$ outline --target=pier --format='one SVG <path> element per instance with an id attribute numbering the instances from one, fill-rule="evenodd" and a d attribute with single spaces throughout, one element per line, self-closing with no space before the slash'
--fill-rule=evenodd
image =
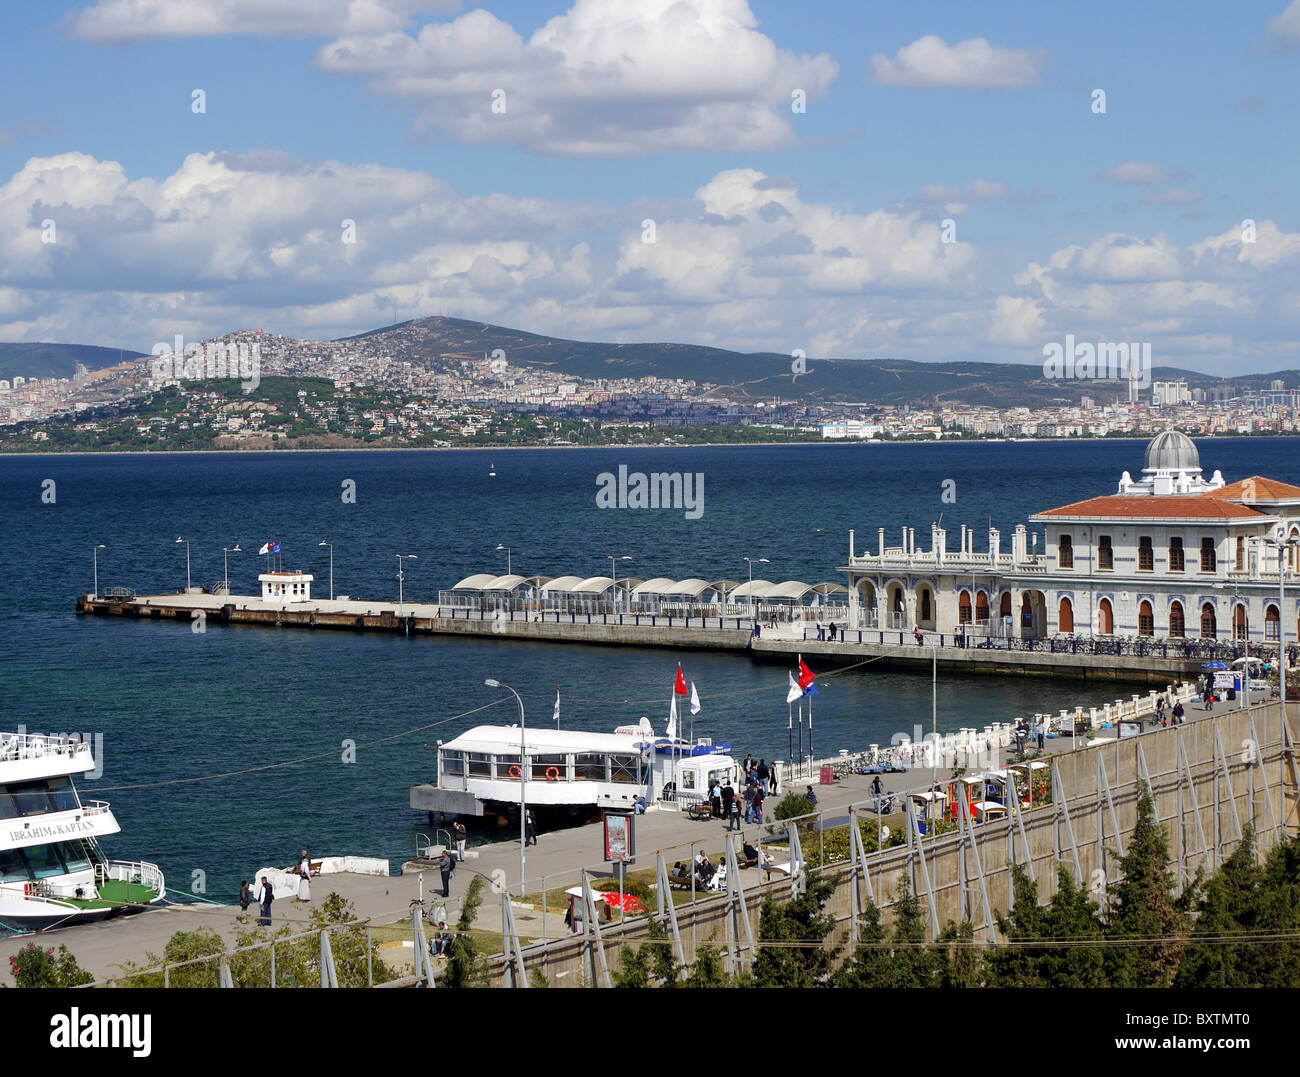
<path id="1" fill-rule="evenodd" d="M 75 601 L 78 614 L 181 621 L 197 632 L 221 625 L 319 629 L 601 645 L 732 651 L 749 655 L 755 661 L 788 663 L 795 654 L 816 655 L 828 666 L 875 659 L 874 668 L 920 669 L 935 660 L 947 672 L 1098 679 L 1158 685 L 1197 674 L 1209 654 L 1202 646 L 1148 641 L 1129 647 L 1118 641 L 1095 640 L 1009 639 L 983 640 L 925 631 L 919 646 L 912 632 L 901 629 L 836 628 L 836 640 L 819 639 L 818 624 L 793 621 L 766 626 L 759 622 L 757 636 L 748 617 L 564 611 L 467 609 L 433 603 L 401 602 L 348 598 L 289 601 L 249 595 L 199 593 L 196 588 L 186 593 L 82 595 Z"/>

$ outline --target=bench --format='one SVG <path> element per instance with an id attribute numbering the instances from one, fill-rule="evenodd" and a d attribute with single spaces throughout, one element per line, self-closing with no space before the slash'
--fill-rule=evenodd
<path id="1" fill-rule="evenodd" d="M 677 889 L 690 890 L 692 874 L 679 860 L 674 866 L 668 878 L 670 889 Z"/>

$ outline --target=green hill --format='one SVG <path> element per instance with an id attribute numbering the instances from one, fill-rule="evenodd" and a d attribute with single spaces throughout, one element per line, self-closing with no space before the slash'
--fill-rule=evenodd
<path id="1" fill-rule="evenodd" d="M 866 402 L 881 404 L 924 404 L 955 402 L 1001 407 L 1037 407 L 1091 396 L 1100 403 L 1128 393 L 1123 383 L 1043 379 L 1041 365 L 969 362 L 924 362 L 883 358 L 806 360 L 807 374 L 793 376 L 791 355 L 770 352 L 744 353 L 681 343 L 593 343 L 555 338 L 488 324 L 447 317 L 429 317 L 379 329 L 347 339 L 379 343 L 392 357 L 434 367 L 450 359 L 480 359 L 500 348 L 511 364 L 541 366 L 580 378 L 639 378 L 650 375 L 718 384 L 737 397 Z M 1212 388 L 1227 384 L 1225 379 L 1170 367 L 1154 368 L 1154 380 L 1186 380 L 1191 387 Z M 1300 370 L 1233 378 L 1231 384 L 1240 388 L 1265 388 L 1273 378 L 1282 378 L 1291 388 L 1300 384 Z"/>
<path id="2" fill-rule="evenodd" d="M 116 365 L 121 362 L 139 357 L 142 353 L 98 346 L 54 343 L 0 343 L 0 378 L 11 379 L 17 376 L 28 378 L 74 377 L 78 361 L 92 371 Z"/>

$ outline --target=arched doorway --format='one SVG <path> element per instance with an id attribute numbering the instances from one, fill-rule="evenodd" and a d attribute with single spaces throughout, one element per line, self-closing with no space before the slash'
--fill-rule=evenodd
<path id="1" fill-rule="evenodd" d="M 874 584 L 868 580 L 862 580 L 856 585 L 855 590 L 857 603 L 860 609 L 859 623 L 862 627 L 869 628 L 878 627 L 877 592 Z"/>
<path id="2" fill-rule="evenodd" d="M 1216 617 L 1213 605 L 1207 602 L 1203 606 L 1201 612 L 1201 639 L 1215 639 L 1217 635 Z"/>
<path id="3" fill-rule="evenodd" d="M 1019 632 L 1021 638 L 1043 638 L 1046 634 L 1046 597 L 1043 591 L 1036 590 L 1027 590 L 1022 593 Z"/>
<path id="4" fill-rule="evenodd" d="M 1098 606 L 1098 635 L 1108 636 L 1114 634 L 1114 620 L 1112 602 L 1107 598 L 1102 598 Z"/>
<path id="5" fill-rule="evenodd" d="M 1138 636 L 1154 637 L 1154 617 L 1152 605 L 1149 601 L 1143 600 L 1140 605 L 1138 616 Z"/>
<path id="6" fill-rule="evenodd" d="M 1244 604 L 1237 604 L 1234 609 L 1233 616 L 1233 629 L 1234 639 L 1238 641 L 1245 640 L 1247 636 L 1247 612 Z"/>
<path id="7" fill-rule="evenodd" d="M 1171 605 L 1169 616 L 1169 634 L 1171 638 L 1185 638 L 1185 612 L 1182 603 L 1175 600 Z"/>
<path id="8" fill-rule="evenodd" d="M 1280 623 L 1280 616 L 1278 607 L 1271 603 L 1265 610 L 1265 641 L 1276 643 L 1279 639 Z"/>
<path id="9" fill-rule="evenodd" d="M 1067 597 L 1063 597 L 1060 601 L 1058 613 L 1058 631 L 1063 634 L 1073 633 L 1074 629 L 1073 609 L 1071 600 Z"/>
<path id="10" fill-rule="evenodd" d="M 889 586 L 888 592 L 889 598 L 889 628 L 905 629 L 906 611 L 905 606 L 904 589 L 901 584 L 894 583 Z"/>
<path id="11" fill-rule="evenodd" d="M 929 584 L 922 584 L 917 587 L 915 594 L 917 626 L 932 631 L 936 629 L 936 621 L 935 616 L 936 602 L 933 590 Z"/>

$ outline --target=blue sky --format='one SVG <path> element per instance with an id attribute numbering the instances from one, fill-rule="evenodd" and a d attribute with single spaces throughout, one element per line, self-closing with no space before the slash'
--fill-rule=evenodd
<path id="1" fill-rule="evenodd" d="M 444 0 L 85 0 L 5 11 L 9 62 L 0 72 L 0 339 L 72 341 L 134 347 L 250 326 L 317 338 L 361 331 L 399 315 L 451 314 L 583 339 L 676 340 L 820 355 L 1032 362 L 1068 332 L 1083 340 L 1151 340 L 1156 362 L 1225 373 L 1300 367 L 1300 162 L 1290 113 L 1300 85 L 1300 1 L 1180 5 L 1176 17 L 1137 5 L 775 3 L 764 0 L 576 0 L 461 7 Z M 492 90 L 505 90 L 505 113 L 491 112 Z M 342 240 L 342 220 L 357 221 L 355 244 Z M 794 90 L 806 92 L 806 113 L 790 111 Z M 1092 111 L 1093 90 L 1106 91 L 1106 113 Z M 206 113 L 191 111 L 194 89 L 206 93 Z"/>

